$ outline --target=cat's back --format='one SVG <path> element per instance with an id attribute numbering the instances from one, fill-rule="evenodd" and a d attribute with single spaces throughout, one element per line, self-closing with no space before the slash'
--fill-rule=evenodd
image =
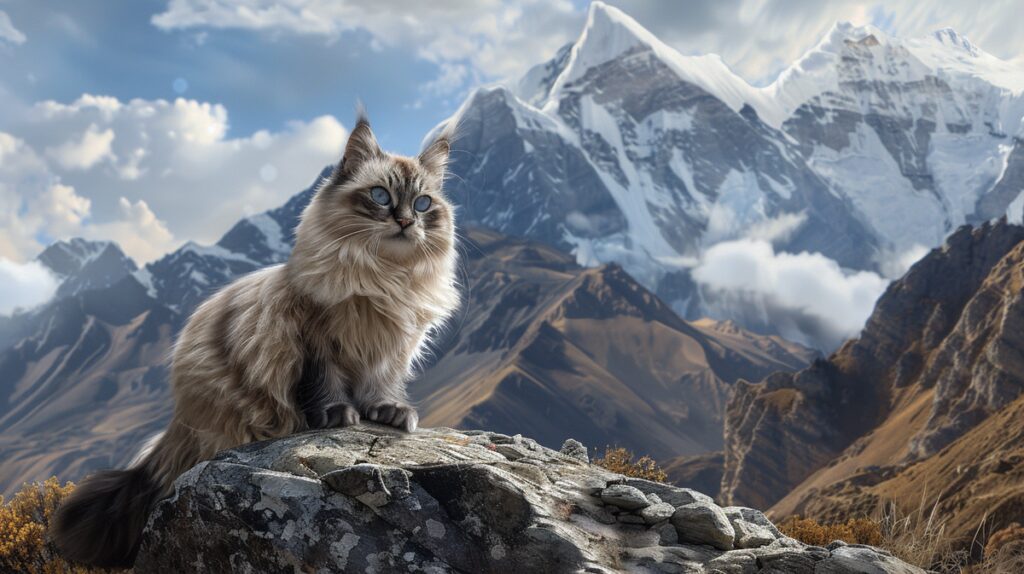
<path id="1" fill-rule="evenodd" d="M 219 335 L 232 330 L 232 325 L 240 321 L 253 320 L 255 314 L 267 309 L 268 299 L 280 298 L 286 294 L 283 265 L 276 265 L 261 269 L 245 275 L 226 285 L 206 299 L 193 313 L 179 337 L 179 344 L 190 338 Z"/>

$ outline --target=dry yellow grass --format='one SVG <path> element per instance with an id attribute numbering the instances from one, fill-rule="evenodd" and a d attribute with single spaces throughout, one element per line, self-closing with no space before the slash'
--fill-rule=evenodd
<path id="1" fill-rule="evenodd" d="M 109 571 L 84 567 L 68 563 L 57 555 L 55 550 L 46 540 L 46 532 L 51 517 L 61 500 L 73 490 L 74 484 L 69 482 L 62 486 L 56 478 L 51 478 L 42 483 L 27 484 L 7 503 L 0 496 L 0 572 L 15 572 L 29 574 L 96 574 Z"/>
<path id="2" fill-rule="evenodd" d="M 607 446 L 603 457 L 595 459 L 593 463 L 614 472 L 628 476 L 664 483 L 667 479 L 667 475 L 651 457 L 645 455 L 634 461 L 634 453 L 622 447 L 613 448 Z"/>
<path id="3" fill-rule="evenodd" d="M 821 546 L 838 539 L 848 543 L 868 544 L 884 549 L 906 562 L 939 574 L 1024 574 L 1024 526 L 1014 523 L 985 537 L 980 526 L 971 547 L 975 549 L 973 557 L 971 551 L 963 549 L 962 542 L 949 535 L 940 514 L 938 501 L 929 505 L 922 496 L 922 503 L 912 512 L 907 513 L 891 502 L 876 518 L 853 518 L 844 523 L 823 524 L 809 518 L 791 517 L 778 524 L 780 530 L 787 535 L 806 543 Z"/>
<path id="4" fill-rule="evenodd" d="M 844 523 L 830 524 L 823 524 L 813 519 L 794 516 L 787 519 L 778 524 L 779 529 L 788 536 L 810 545 L 823 546 L 837 540 L 852 544 L 864 544 L 876 546 L 882 544 L 883 536 L 881 525 L 876 521 L 865 518 L 851 519 Z"/>

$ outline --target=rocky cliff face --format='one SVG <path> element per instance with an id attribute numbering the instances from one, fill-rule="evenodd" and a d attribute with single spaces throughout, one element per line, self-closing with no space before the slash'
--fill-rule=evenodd
<path id="1" fill-rule="evenodd" d="M 816 491 L 879 467 L 903 468 L 927 459 L 1015 400 L 1023 392 L 1021 326 L 1024 316 L 1021 288 L 1024 265 L 1024 228 L 1000 222 L 975 229 L 962 228 L 949 238 L 945 246 L 930 253 L 884 293 L 860 337 L 847 343 L 831 357 L 795 374 L 775 374 L 759 384 L 740 383 L 727 409 L 725 471 L 722 484 L 723 500 L 771 506 L 781 514 L 804 508 Z"/>
<path id="2" fill-rule="evenodd" d="M 226 571 L 285 572 L 336 572 L 340 571 L 470 573 L 543 572 L 743 572 L 832 573 L 879 572 L 912 574 L 922 572 L 874 548 L 837 543 L 825 548 L 807 546 L 784 536 L 759 511 L 740 507 L 719 507 L 706 496 L 694 491 L 617 475 L 587 464 L 585 447 L 568 440 L 560 452 L 544 448 L 531 439 L 488 432 L 423 429 L 411 435 L 366 425 L 341 430 L 309 433 L 229 450 L 185 473 L 177 482 L 174 495 L 157 505 L 149 521 L 134 571 L 138 573 Z"/>

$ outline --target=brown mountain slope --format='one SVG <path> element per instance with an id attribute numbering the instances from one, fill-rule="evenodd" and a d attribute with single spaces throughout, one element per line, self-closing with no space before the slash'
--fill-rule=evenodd
<path id="1" fill-rule="evenodd" d="M 469 276 L 474 278 L 468 304 L 471 313 L 441 359 L 418 381 L 416 391 L 427 413 L 423 424 L 481 427 L 508 433 L 527 432 L 545 444 L 557 445 L 569 435 L 593 446 L 616 443 L 659 458 L 720 449 L 722 415 L 730 384 L 741 377 L 761 376 L 778 369 L 793 370 L 813 356 L 811 351 L 784 341 L 759 337 L 735 328 L 716 331 L 710 323 L 698 327 L 687 323 L 615 265 L 585 270 L 576 266 L 570 257 L 545 247 L 483 231 L 470 234 L 477 251 L 469 251 L 466 264 Z"/>
<path id="2" fill-rule="evenodd" d="M 958 539 L 960 545 L 967 546 L 977 537 L 977 547 L 985 544 L 988 535 L 1024 518 L 1024 396 L 987 418 L 941 451 L 916 463 L 863 468 L 812 492 L 810 486 L 801 485 L 793 498 L 795 502 L 784 500 L 780 505 L 793 505 L 785 512 L 793 512 L 827 521 L 845 519 L 850 516 L 871 514 L 889 501 L 895 501 L 907 513 L 922 504 L 929 508 L 934 505 L 937 517 L 945 523 L 946 531 Z"/>
<path id="3" fill-rule="evenodd" d="M 932 455 L 1015 398 L 1022 389 L 1019 361 L 1020 271 L 1024 228 L 1000 223 L 975 229 L 963 228 L 950 237 L 944 247 L 934 250 L 886 290 L 859 338 L 849 342 L 831 356 L 796 374 L 777 373 L 759 384 L 739 383 L 727 410 L 725 459 L 722 498 L 732 503 L 772 506 L 777 514 L 786 514 L 807 506 L 804 500 L 831 484 L 859 474 L 861 468 L 903 464 Z"/>
<path id="4" fill-rule="evenodd" d="M 616 266 L 582 270 L 569 256 L 534 243 L 509 239 L 486 231 L 469 230 L 465 245 L 464 282 L 468 287 L 465 308 L 439 341 L 436 356 L 411 388 L 428 425 L 486 426 L 492 430 L 533 435 L 556 447 L 570 435 L 596 446 L 618 442 L 637 451 L 667 455 L 721 448 L 720 422 L 728 384 L 740 377 L 756 378 L 774 370 L 802 368 L 812 354 L 802 347 L 763 342 L 750 335 L 719 337 L 688 325 Z M 33 317 L 30 333 L 0 355 L 0 493 L 9 494 L 23 482 L 55 475 L 74 481 L 92 470 L 126 465 L 145 438 L 162 429 L 171 411 L 164 360 L 184 316 L 170 307 L 187 310 L 186 299 L 199 292 L 182 282 L 179 299 L 154 300 L 134 277 L 128 277 L 114 285 L 57 300 Z M 224 273 L 201 287 L 208 290 L 233 276 L 230 269 L 212 260 Z"/>

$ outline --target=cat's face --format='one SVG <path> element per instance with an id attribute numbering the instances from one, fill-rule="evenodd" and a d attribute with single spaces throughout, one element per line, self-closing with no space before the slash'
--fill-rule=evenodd
<path id="1" fill-rule="evenodd" d="M 398 156 L 384 152 L 378 146 L 368 124 L 361 120 L 352 132 L 342 161 L 336 169 L 331 182 L 321 193 L 329 238 L 349 253 L 358 248 L 362 257 L 381 258 L 395 263 L 412 264 L 424 259 L 448 257 L 454 246 L 454 226 L 453 207 L 444 196 L 442 187 L 449 150 L 448 136 L 443 135 L 416 158 Z"/>

